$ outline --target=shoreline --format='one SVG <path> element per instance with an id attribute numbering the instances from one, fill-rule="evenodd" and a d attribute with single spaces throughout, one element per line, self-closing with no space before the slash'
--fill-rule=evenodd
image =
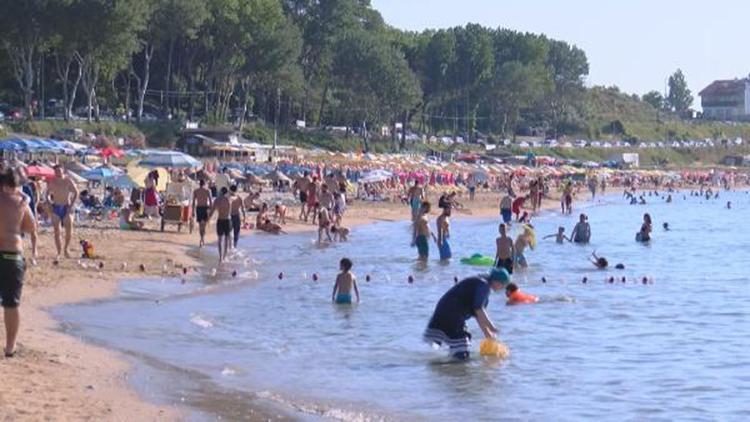
<path id="1" fill-rule="evenodd" d="M 116 297 L 119 284 L 135 278 L 153 280 L 166 276 L 179 277 L 183 268 L 188 268 L 188 277 L 203 277 L 200 271 L 204 264 L 197 247 L 197 232 L 190 235 L 154 231 L 132 232 L 94 225 L 76 229 L 70 250 L 76 256 L 78 238 L 92 241 L 101 260 L 83 260 L 94 268 L 82 268 L 76 259 L 61 260 L 59 265 L 54 265 L 53 260 L 45 257 L 54 256 L 51 230 L 40 233 L 38 266 L 28 268 L 22 307 L 22 325 L 19 337 L 19 353 L 16 358 L 0 360 L 0 368 L 7 383 L 16 386 L 0 395 L 0 404 L 9 418 L 25 418 L 33 414 L 41 418 L 120 420 L 133 417 L 139 420 L 183 420 L 192 409 L 178 405 L 158 404 L 140 394 L 131 381 L 137 363 L 120 351 L 88 342 L 61 329 L 62 322 L 51 316 L 52 308 L 94 300 L 106 300 Z M 371 203 L 357 201 L 348 209 L 345 221 L 350 228 L 379 221 L 408 221 L 409 210 L 405 205 L 393 202 Z M 480 192 L 474 202 L 466 201 L 467 209 L 454 212 L 454 218 L 485 218 L 498 217 L 498 193 Z M 299 207 L 289 206 L 289 224 L 283 228 L 289 233 L 314 232 L 316 227 L 295 220 Z M 539 212 L 557 209 L 560 200 L 546 198 Z M 206 241 L 208 250 L 216 243 L 212 225 L 208 227 Z M 254 409 L 254 420 L 266 420 L 270 417 L 262 409 Z M 245 235 L 272 236 L 245 231 Z M 156 228 L 156 221 L 151 221 L 147 227 Z M 138 268 L 139 264 L 145 265 L 145 272 Z M 99 262 L 104 262 L 104 268 L 98 269 Z"/>

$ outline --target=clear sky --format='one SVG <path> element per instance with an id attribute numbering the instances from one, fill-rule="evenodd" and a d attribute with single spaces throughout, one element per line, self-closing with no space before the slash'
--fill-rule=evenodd
<path id="1" fill-rule="evenodd" d="M 666 78 L 678 68 L 682 69 L 699 106 L 697 93 L 715 79 L 728 79 L 746 77 L 750 72 L 750 0 L 468 0 L 371 0 L 373 5 L 390 25 L 406 30 L 421 30 L 431 28 L 444 28 L 473 23 L 495 28 L 500 27 L 527 32 L 539 33 L 577 45 L 586 52 L 590 66 L 588 85 L 617 85 L 623 91 L 641 95 L 650 90 L 664 91 Z"/>

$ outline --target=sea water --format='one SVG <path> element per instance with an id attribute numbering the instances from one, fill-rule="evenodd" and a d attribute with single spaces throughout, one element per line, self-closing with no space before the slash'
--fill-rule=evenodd
<path id="1" fill-rule="evenodd" d="M 750 195 L 723 192 L 717 201 L 676 194 L 670 205 L 660 197 L 646 197 L 649 205 L 630 205 L 617 195 L 581 204 L 570 217 L 551 212 L 534 221 L 539 246 L 526 254 L 531 268 L 513 277 L 523 290 L 542 297 L 542 304 L 506 307 L 503 293 L 493 293 L 488 310 L 512 352 L 509 359 L 501 361 L 476 356 L 467 363 L 452 363 L 444 350 L 434 350 L 420 338 L 439 298 L 458 279 L 477 274 L 483 269 L 460 264 L 458 258 L 478 253 L 493 254 L 498 220 L 461 218 L 462 212 L 454 212 L 451 240 L 455 257 L 451 263 L 438 263 L 434 243 L 426 266 L 416 263 L 408 222 L 382 222 L 354 228 L 348 243 L 318 246 L 310 233 L 279 236 L 250 235 L 240 243 L 243 255 L 227 266 L 239 272 L 235 279 L 223 268 L 216 277 L 192 278 L 185 286 L 178 279 L 123 283 L 119 299 L 60 308 L 56 313 L 73 332 L 106 345 L 199 376 L 216 396 L 200 398 L 240 410 L 247 397 L 271 401 L 294 411 L 293 415 L 339 419 L 456 420 L 580 420 L 584 418 L 616 420 L 747 420 L 750 416 L 750 291 L 747 262 L 750 243 Z M 333 284 L 341 257 L 353 259 L 362 301 L 357 307 L 331 305 Z M 541 238 L 563 226 L 569 234 L 581 211 L 588 214 L 592 232 L 591 245 L 558 244 Z M 633 241 L 647 211 L 654 221 L 653 241 L 645 245 Z M 624 263 L 626 270 L 596 270 L 588 259 L 593 250 L 614 264 Z M 473 319 L 467 323 L 477 349 L 481 333 Z M 180 401 L 191 404 L 191 395 L 183 390 Z M 671 231 L 661 229 L 668 221 Z"/>

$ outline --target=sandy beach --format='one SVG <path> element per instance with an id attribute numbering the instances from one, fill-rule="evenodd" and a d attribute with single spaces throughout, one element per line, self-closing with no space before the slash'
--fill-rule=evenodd
<path id="1" fill-rule="evenodd" d="M 194 277 L 200 265 L 197 248 L 198 234 L 175 233 L 175 227 L 169 227 L 166 233 L 158 232 L 156 220 L 147 223 L 148 231 L 122 231 L 114 228 L 115 221 L 97 223 L 76 229 L 71 252 L 79 253 L 78 240 L 85 239 L 93 242 L 98 260 L 63 259 L 55 265 L 53 237 L 49 227 L 41 230 L 38 265 L 28 269 L 22 300 L 22 325 L 17 356 L 12 359 L 0 359 L 0 368 L 6 387 L 0 393 L 0 405 L 3 420 L 181 420 L 183 415 L 180 409 L 152 404 L 140 397 L 128 383 L 129 363 L 119 354 L 66 335 L 59 330 L 59 323 L 51 318 L 47 311 L 54 306 L 111 297 L 116 293 L 117 283 L 122 280 L 181 274 L 185 267 Z M 376 221 L 395 221 L 408 218 L 408 209 L 403 204 L 387 202 L 356 202 L 348 208 L 345 225 L 351 227 Z M 459 199 L 466 208 L 457 212 L 454 218 L 497 216 L 499 199 L 497 193 L 479 192 L 475 201 L 469 202 L 467 197 Z M 313 225 L 300 223 L 295 218 L 299 210 L 290 208 L 290 222 L 284 229 L 288 232 L 313 230 Z M 215 236 L 213 227 L 208 227 L 207 248 L 213 255 Z M 555 200 L 547 200 L 544 208 L 555 208 L 559 203 Z M 258 420 L 266 420 L 267 416 L 258 411 Z M 246 231 L 243 236 L 252 236 L 257 234 Z M 437 197 L 430 199 L 437 204 Z"/>

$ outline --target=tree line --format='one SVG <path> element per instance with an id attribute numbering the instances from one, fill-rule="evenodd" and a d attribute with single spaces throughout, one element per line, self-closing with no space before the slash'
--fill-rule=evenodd
<path id="1" fill-rule="evenodd" d="M 24 106 L 28 117 L 45 113 L 44 99 L 59 98 L 59 114 L 69 120 L 79 108 L 87 119 L 98 119 L 105 111 L 140 121 L 151 115 L 218 123 L 232 122 L 242 127 L 251 117 L 270 124 L 285 125 L 304 120 L 308 126 L 345 126 L 364 135 L 376 127 L 392 126 L 394 147 L 403 146 L 404 138 L 396 139 L 396 124 L 422 133 L 459 135 L 470 140 L 484 132 L 510 138 L 522 124 L 553 135 L 570 124 L 573 109 L 582 101 L 589 67 L 585 53 L 575 46 L 539 35 L 473 25 L 420 32 L 402 31 L 388 26 L 368 0 L 23 0 L 0 0 L 0 46 L 0 93 L 9 93 Z"/>

